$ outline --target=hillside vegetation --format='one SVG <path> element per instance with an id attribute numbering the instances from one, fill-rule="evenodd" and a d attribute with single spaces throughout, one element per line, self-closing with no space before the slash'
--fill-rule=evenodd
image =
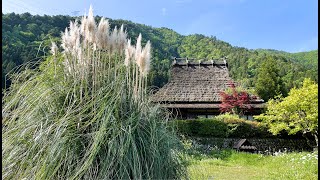
<path id="1" fill-rule="evenodd" d="M 265 50 L 261 49 L 255 50 L 250 50 L 246 48 L 233 46 L 212 36 L 210 37 L 199 34 L 184 36 L 168 28 L 157 28 L 124 20 L 115 20 L 109 19 L 111 30 L 116 26 L 120 27 L 122 23 L 127 30 L 128 36 L 134 44 L 140 31 L 143 37 L 142 45 L 146 44 L 146 39 L 150 39 L 152 46 L 152 68 L 148 78 L 149 85 L 157 87 L 162 87 L 168 80 L 170 75 L 169 71 L 172 61 L 172 57 L 207 58 L 214 58 L 227 57 L 230 73 L 233 79 L 239 82 L 245 87 L 256 87 L 258 75 L 266 67 L 261 65 L 266 61 L 275 62 L 278 69 L 276 72 L 279 77 L 276 81 L 282 88 L 280 93 L 286 95 L 292 87 L 300 86 L 303 79 L 308 77 L 317 82 L 318 82 L 318 50 L 308 52 L 294 53 L 290 53 L 274 50 Z M 2 15 L 2 35 L 2 57 L 3 61 L 2 66 L 2 87 L 4 87 L 4 82 L 10 83 L 5 75 L 21 64 L 31 61 L 37 61 L 48 55 L 51 40 L 59 43 L 61 34 L 68 25 L 70 21 L 76 19 L 77 17 L 64 16 L 60 15 L 56 16 L 46 16 L 32 15 L 28 13 L 20 14 L 11 13 Z M 96 22 L 100 21 L 101 17 L 96 16 Z"/>
<path id="2" fill-rule="evenodd" d="M 269 49 L 258 49 L 256 51 L 261 52 L 259 53 L 264 53 L 272 55 L 281 55 L 295 62 L 301 63 L 302 64 L 310 68 L 314 68 L 318 69 L 318 50 L 314 50 L 306 52 L 289 53 L 284 51 L 280 51 Z"/>

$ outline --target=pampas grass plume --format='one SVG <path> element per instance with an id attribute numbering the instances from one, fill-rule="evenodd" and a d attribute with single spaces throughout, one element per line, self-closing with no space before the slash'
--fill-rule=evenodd
<path id="1" fill-rule="evenodd" d="M 63 48 L 65 52 L 69 52 L 69 43 L 70 41 L 68 28 L 65 28 L 65 32 L 63 33 L 61 33 L 61 37 L 62 41 L 61 47 Z"/>
<path id="2" fill-rule="evenodd" d="M 131 44 L 131 39 L 128 39 L 127 44 L 125 50 L 125 60 L 124 64 L 127 66 L 129 65 L 131 61 L 129 61 L 133 58 L 134 58 L 135 49 Z"/>
<path id="3" fill-rule="evenodd" d="M 119 44 L 119 48 L 121 52 L 124 48 L 127 42 L 127 34 L 124 30 L 124 27 L 122 23 L 120 30 L 119 31 L 118 38 L 119 42 L 118 42 Z"/>
<path id="4" fill-rule="evenodd" d="M 98 26 L 97 32 L 96 33 L 96 37 L 97 45 L 99 49 L 106 49 L 108 47 L 109 31 L 109 24 L 108 20 L 104 19 L 106 18 L 101 18 L 100 22 Z"/>
<path id="5" fill-rule="evenodd" d="M 86 25 L 87 26 L 86 29 L 85 37 L 88 41 L 89 42 L 93 43 L 95 41 L 95 37 L 96 25 L 95 20 L 93 14 L 93 9 L 91 5 L 90 6 L 87 20 Z"/>
<path id="6" fill-rule="evenodd" d="M 80 32 L 82 36 L 85 36 L 85 34 L 87 30 L 86 31 L 87 25 L 87 20 L 86 13 L 81 19 Z"/>
<path id="7" fill-rule="evenodd" d="M 139 67 L 139 69 L 143 76 L 146 76 L 148 73 L 150 69 L 151 52 L 150 54 L 151 47 L 151 44 L 149 40 L 143 49 L 138 59 L 137 64 Z"/>
<path id="8" fill-rule="evenodd" d="M 151 60 L 151 45 L 150 41 L 148 41 L 144 48 L 142 52 L 144 60 L 143 59 L 144 65 L 142 68 L 142 74 L 145 76 L 149 73 Z"/>
<path id="9" fill-rule="evenodd" d="M 51 54 L 55 56 L 57 54 L 58 50 L 58 48 L 55 42 L 52 42 L 51 48 L 50 53 L 51 51 Z"/>
<path id="10" fill-rule="evenodd" d="M 139 66 L 140 61 L 141 49 L 142 49 L 141 46 L 141 41 L 142 37 L 141 33 L 140 33 L 137 39 L 135 53 L 135 59 L 138 66 Z"/>
<path id="11" fill-rule="evenodd" d="M 114 53 L 116 52 L 118 45 L 117 47 L 118 39 L 118 33 L 117 26 L 115 26 L 115 27 L 111 34 L 110 39 L 110 45 L 112 49 L 111 52 Z"/>

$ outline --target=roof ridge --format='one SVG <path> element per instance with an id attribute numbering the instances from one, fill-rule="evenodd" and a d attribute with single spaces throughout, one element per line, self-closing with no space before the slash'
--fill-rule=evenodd
<path id="1" fill-rule="evenodd" d="M 200 59 L 192 58 L 185 57 L 187 58 L 182 58 L 172 57 L 173 61 L 172 66 L 176 66 L 176 65 L 180 66 L 191 65 L 200 65 L 198 66 L 205 65 L 220 66 L 224 66 L 228 67 L 227 58 L 225 57 L 213 59 L 204 58 Z"/>

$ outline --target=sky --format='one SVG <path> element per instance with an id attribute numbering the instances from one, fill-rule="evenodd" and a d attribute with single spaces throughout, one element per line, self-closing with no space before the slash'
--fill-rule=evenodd
<path id="1" fill-rule="evenodd" d="M 243 47 L 250 49 L 275 49 L 293 53 L 318 49 L 318 0 L 2 0 L 2 13 L 8 13 L 12 12 L 19 13 L 28 12 L 32 14 L 47 15 L 64 15 L 77 16 L 84 15 L 92 4 L 94 16 L 97 15 L 113 19 L 122 19 L 155 27 L 165 27 L 173 30 L 183 35 L 196 34 L 203 34 L 207 36 L 216 36 L 216 38 L 229 43 L 234 46 Z"/>

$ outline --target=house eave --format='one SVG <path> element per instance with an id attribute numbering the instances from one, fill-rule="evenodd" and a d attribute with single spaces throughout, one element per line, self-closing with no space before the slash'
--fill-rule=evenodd
<path id="1" fill-rule="evenodd" d="M 169 108 L 189 109 L 219 109 L 220 107 L 220 103 L 186 103 L 166 103 L 164 104 L 160 104 L 160 107 Z M 265 103 L 257 104 L 251 103 L 253 104 L 246 104 L 252 107 L 254 109 L 262 109 L 266 107 Z"/>

